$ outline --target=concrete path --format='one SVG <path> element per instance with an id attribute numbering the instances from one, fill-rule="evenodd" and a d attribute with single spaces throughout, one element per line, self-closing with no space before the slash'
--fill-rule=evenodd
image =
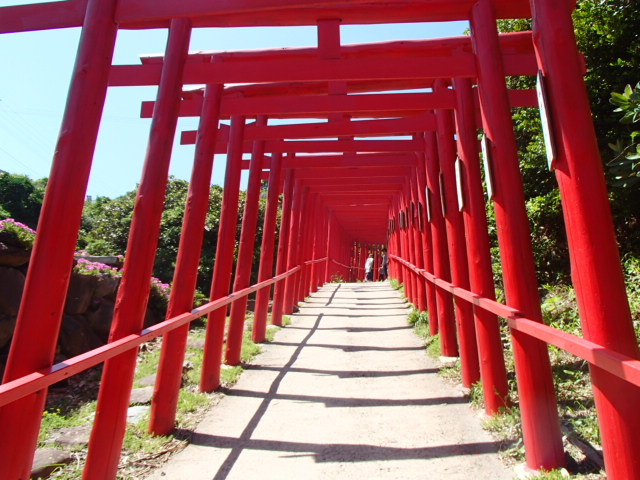
<path id="1" fill-rule="evenodd" d="M 188 480 L 211 479 L 435 479 L 511 479 L 514 474 L 497 459 L 497 444 L 481 429 L 479 417 L 469 408 L 459 390 L 438 378 L 436 364 L 425 354 L 423 344 L 407 325 L 408 308 L 388 283 L 327 284 L 303 305 L 290 326 L 278 333 L 275 342 L 264 347 L 264 351 L 241 377 L 238 383 L 207 416 L 194 434 L 193 443 L 150 477 L 154 479 Z"/>

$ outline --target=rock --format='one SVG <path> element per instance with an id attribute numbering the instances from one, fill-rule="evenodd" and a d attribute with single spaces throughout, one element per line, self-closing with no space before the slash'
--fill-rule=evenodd
<path id="1" fill-rule="evenodd" d="M 71 446 L 80 445 L 84 446 L 88 445 L 92 427 L 89 424 L 84 426 L 81 426 L 65 428 L 54 430 L 46 441 L 46 444 L 51 444 L 56 443 L 65 446 Z"/>
<path id="2" fill-rule="evenodd" d="M 115 299 L 115 295 L 119 286 L 120 282 L 120 278 L 116 278 L 105 275 L 97 276 L 96 288 L 93 294 L 94 298 L 100 298 L 104 297 L 112 299 Z"/>
<path id="3" fill-rule="evenodd" d="M 191 339 L 187 341 L 187 348 L 197 349 L 199 350 L 203 350 L 205 345 L 205 340 L 203 339 L 195 339 L 191 340 Z"/>
<path id="4" fill-rule="evenodd" d="M 157 373 L 156 375 L 155 373 L 144 377 L 136 382 L 140 385 L 147 386 L 151 386 L 155 385 Z"/>
<path id="5" fill-rule="evenodd" d="M 8 267 L 18 267 L 23 265 L 29 262 L 30 256 L 30 251 L 27 251 L 22 248 L 11 245 L 4 243 L 0 243 L 0 265 Z"/>
<path id="6" fill-rule="evenodd" d="M 150 406 L 134 406 L 128 408 L 127 415 L 127 422 L 129 423 L 136 424 L 143 420 L 147 414 L 150 410 Z"/>
<path id="7" fill-rule="evenodd" d="M 62 353 L 69 358 L 83 353 L 98 347 L 104 344 L 91 329 L 87 320 L 81 316 L 64 315 L 60 332 L 59 343 Z"/>
<path id="8" fill-rule="evenodd" d="M 46 448 L 48 449 L 40 449 L 36 450 L 32 466 L 31 479 L 46 478 L 58 467 L 71 463 L 74 459 L 71 453 L 63 450 Z"/>
<path id="9" fill-rule="evenodd" d="M 16 316 L 19 309 L 26 276 L 17 269 L 4 267 L 0 267 L 0 285 L 2 286 L 0 289 L 0 313 L 12 316 Z"/>
<path id="10" fill-rule="evenodd" d="M 91 304 L 98 280 L 98 276 L 92 275 L 82 275 L 75 273 L 71 275 L 65 306 L 65 313 L 72 315 L 85 313 Z"/>
<path id="11" fill-rule="evenodd" d="M 2 314 L 0 314 L 0 349 L 7 345 L 11 339 L 13 335 L 14 330 L 16 321 L 16 317 Z"/>
<path id="12" fill-rule="evenodd" d="M 154 387 L 152 386 L 145 387 L 139 388 L 134 388 L 131 392 L 129 403 L 130 405 L 139 404 L 146 404 L 150 403 L 153 397 Z"/>
<path id="13" fill-rule="evenodd" d="M 89 311 L 86 315 L 87 320 L 89 325 L 92 330 L 103 343 L 107 342 L 113 317 L 114 307 L 115 305 L 113 301 L 104 299 L 98 301 L 98 305 L 97 309 L 93 311 Z"/>

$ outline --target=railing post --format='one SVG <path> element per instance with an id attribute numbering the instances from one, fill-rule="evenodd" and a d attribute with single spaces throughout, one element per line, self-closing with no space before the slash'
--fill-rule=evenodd
<path id="1" fill-rule="evenodd" d="M 436 110 L 437 135 L 440 166 L 444 190 L 442 194 L 445 203 L 444 214 L 447 236 L 452 280 L 453 284 L 464 289 L 469 290 L 469 278 L 463 220 L 458 203 L 455 166 L 456 158 L 454 132 L 452 114 L 451 110 Z M 464 299 L 455 298 L 455 311 L 458 327 L 458 337 L 461 365 L 463 386 L 468 387 L 480 379 L 478 353 L 472 305 Z M 439 79 L 434 82 L 434 92 L 446 92 L 448 88 L 444 80 Z"/>
<path id="2" fill-rule="evenodd" d="M 552 2 L 545 0 L 532 0 L 534 45 L 547 84 L 553 125 L 558 153 L 555 172 L 561 195 L 571 261 L 572 277 L 576 292 L 582 327 L 586 339 L 634 358 L 639 358 L 638 346 L 630 314 L 602 169 L 602 164 L 594 130 L 578 52 L 576 47 L 569 2 Z M 636 447 L 640 438 L 640 416 L 637 409 L 640 404 L 640 388 L 596 367 L 590 368 L 603 446 L 607 476 L 611 479 L 640 479 L 640 460 Z"/>
<path id="3" fill-rule="evenodd" d="M 238 214 L 238 204 L 245 121 L 245 117 L 235 115 L 231 120 L 231 126 L 228 144 L 227 164 L 225 175 L 224 189 L 221 210 L 212 284 L 210 292 L 210 300 L 213 301 L 229 294 L 234 255 Z M 210 392 L 220 387 L 220 375 L 226 316 L 227 308 L 220 308 L 208 314 L 203 363 L 200 382 L 200 391 L 205 392 Z"/>
<path id="4" fill-rule="evenodd" d="M 263 228 L 263 233 L 261 249 L 260 264 L 258 276 L 258 282 L 264 281 L 272 277 L 274 256 L 275 236 L 277 217 L 277 210 L 281 188 L 282 170 L 281 166 L 282 162 L 282 156 L 278 153 L 273 153 L 270 164 L 269 183 Z M 265 337 L 268 309 L 268 304 L 270 296 L 271 285 L 260 290 L 256 294 L 256 298 L 252 336 L 253 341 L 257 343 L 265 341 Z"/>
<path id="5" fill-rule="evenodd" d="M 191 28 L 190 21 L 185 19 L 173 19 L 170 26 L 167 46 L 142 176 L 138 189 L 130 231 L 121 285 L 118 291 L 109 341 L 116 340 L 142 329 L 150 290 L 150 282 L 159 235 L 173 141 L 178 117 L 182 86 L 182 75 L 188 50 Z M 126 417 L 137 358 L 137 349 L 133 349 L 105 362 L 83 476 L 87 479 L 115 479 L 126 426 Z"/>
<path id="6" fill-rule="evenodd" d="M 472 8 L 470 20 L 473 46 L 476 56 L 476 64 L 483 125 L 489 142 L 493 179 L 495 183 L 494 204 L 507 304 L 534 320 L 542 322 L 531 241 L 518 162 L 517 150 L 498 37 L 495 16 L 490 0 L 478 0 Z M 519 390 L 524 442 L 528 467 L 534 469 L 542 468 L 551 469 L 563 466 L 564 460 L 554 387 L 546 343 L 513 330 L 512 335 L 515 364 Z"/>
<path id="7" fill-rule="evenodd" d="M 294 172 L 292 168 L 285 172 L 284 189 L 281 223 L 280 225 L 278 251 L 277 251 L 276 274 L 277 275 L 287 272 L 287 248 L 289 241 L 289 234 L 292 215 L 292 208 L 294 189 Z M 285 297 L 285 280 L 278 281 L 274 286 L 274 291 L 271 320 L 273 325 L 281 326 Z"/>
<path id="8" fill-rule="evenodd" d="M 423 152 L 416 156 L 418 164 L 417 170 L 418 194 L 419 202 L 421 206 L 422 222 L 423 227 L 421 231 L 424 260 L 424 267 L 429 273 L 434 274 L 433 246 L 430 225 L 427 216 L 425 157 Z M 438 333 L 438 320 L 436 298 L 436 291 L 437 287 L 427 280 L 426 284 L 427 306 L 428 310 L 430 335 L 433 336 Z"/>
<path id="9" fill-rule="evenodd" d="M 220 106 L 224 86 L 214 84 L 206 86 L 199 128 L 193 166 L 187 199 L 175 270 L 166 318 L 169 319 L 192 310 L 203 239 L 203 235 L 209 203 L 211 178 L 219 118 Z M 158 435 L 166 435 L 174 429 L 176 411 L 183 370 L 183 364 L 189 328 L 188 324 L 164 335 L 151 409 L 149 432 Z"/>
<path id="10" fill-rule="evenodd" d="M 475 123 L 475 108 L 470 79 L 453 79 L 456 98 L 456 108 L 455 112 L 458 142 L 458 151 L 463 167 L 463 179 L 465 203 L 463 213 L 467 242 L 468 261 L 470 278 L 470 289 L 479 296 L 495 300 L 495 296 L 484 194 L 482 189 L 477 142 L 477 131 Z M 482 308 L 474 308 L 481 374 L 486 413 L 492 415 L 498 412 L 499 408 L 508 405 L 508 385 L 499 323 L 496 315 Z"/>
<path id="11" fill-rule="evenodd" d="M 250 286 L 251 275 L 257 226 L 258 212 L 260 197 L 262 166 L 264 158 L 264 141 L 255 141 L 253 145 L 252 157 L 250 163 L 249 177 L 244 208 L 235 277 L 232 291 L 237 291 Z M 232 303 L 230 310 L 230 318 L 225 351 L 225 360 L 228 365 L 236 365 L 240 363 L 244 325 L 248 301 L 248 297 L 246 296 Z M 267 122 L 265 117 L 259 116 L 256 123 L 257 126 L 266 126 Z"/>
<path id="12" fill-rule="evenodd" d="M 25 286 L 3 381 L 7 382 L 52 365 L 75 251 L 89 175 L 108 84 L 108 79 L 118 26 L 113 22 L 117 0 L 91 0 L 88 2 L 66 106 L 56 147 Z M 3 473 L 8 478 L 29 478 L 46 396 L 46 389 L 0 409 L 0 421 L 3 431 L 0 441 L 0 457 Z"/>
<path id="13" fill-rule="evenodd" d="M 440 182 L 440 169 L 437 148 L 437 141 L 435 132 L 427 131 L 425 135 L 426 172 L 431 219 L 431 237 L 433 242 L 434 262 L 435 275 L 446 281 L 451 281 L 451 275 L 449 265 L 449 257 L 447 251 L 447 241 L 446 230 L 441 201 Z M 458 355 L 452 294 L 436 286 L 436 300 L 438 316 L 438 327 L 442 356 L 454 357 Z"/>

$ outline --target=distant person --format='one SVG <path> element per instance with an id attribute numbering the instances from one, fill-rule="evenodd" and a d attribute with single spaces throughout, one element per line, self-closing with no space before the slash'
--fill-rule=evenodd
<path id="1" fill-rule="evenodd" d="M 387 279 L 388 275 L 388 257 L 386 249 L 382 249 L 382 257 L 381 266 L 379 272 L 380 276 L 379 277 L 381 281 L 383 281 Z"/>
<path id="2" fill-rule="evenodd" d="M 369 256 L 366 261 L 365 266 L 365 281 L 373 281 L 373 272 L 374 258 L 373 254 L 369 254 Z"/>

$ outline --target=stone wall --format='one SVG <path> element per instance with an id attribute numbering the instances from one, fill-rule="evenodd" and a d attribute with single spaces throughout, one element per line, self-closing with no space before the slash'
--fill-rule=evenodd
<path id="1" fill-rule="evenodd" d="M 71 277 L 66 299 L 56 354 L 56 361 L 61 361 L 98 347 L 107 342 L 112 319 L 117 291 L 120 283 L 120 278 L 115 278 L 109 275 L 96 274 L 86 275 L 73 272 Z M 0 238 L 0 373 L 2 373 L 8 354 L 23 291 L 30 253 L 16 245 L 10 245 L 10 238 Z M 145 319 L 145 327 L 163 320 L 164 313 L 148 309 Z M 99 258 L 91 258 L 92 261 L 99 261 Z"/>

